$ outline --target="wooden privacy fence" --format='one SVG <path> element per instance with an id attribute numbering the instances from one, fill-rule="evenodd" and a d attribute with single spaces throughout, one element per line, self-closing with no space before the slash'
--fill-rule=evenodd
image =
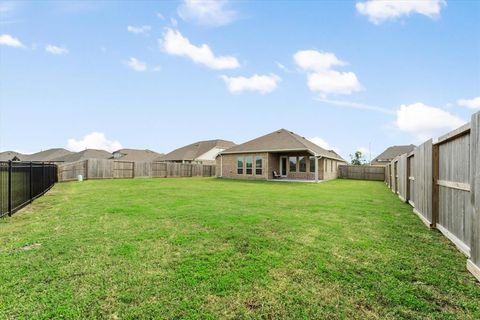
<path id="1" fill-rule="evenodd" d="M 354 179 L 363 180 L 384 181 L 385 179 L 385 166 L 373 166 L 361 165 L 363 166 L 355 165 L 339 165 L 339 178 Z"/>
<path id="2" fill-rule="evenodd" d="M 178 177 L 215 176 L 215 165 L 192 164 L 188 164 L 164 162 L 136 162 L 116 160 L 100 159 L 90 159 L 64 164 L 58 166 L 58 181 L 68 181 L 77 180 L 78 175 L 82 175 L 84 179 L 101 179 L 124 178 L 137 178 Z"/>
<path id="3" fill-rule="evenodd" d="M 480 281 L 480 111 L 472 116 L 471 122 L 447 134 L 440 137 L 436 143 L 429 140 L 417 147 L 410 153 L 396 157 L 386 168 L 385 182 L 392 191 L 398 194 L 399 198 L 413 206 L 413 210 L 428 227 L 436 228 L 445 236 L 455 244 L 458 249 L 468 257 L 467 267 Z"/>

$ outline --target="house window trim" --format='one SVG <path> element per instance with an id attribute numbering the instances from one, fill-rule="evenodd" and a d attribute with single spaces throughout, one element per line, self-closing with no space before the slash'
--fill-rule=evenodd
<path id="1" fill-rule="evenodd" d="M 315 165 L 316 157 L 314 156 L 309 156 L 309 172 L 311 173 L 315 173 Z M 312 159 L 313 161 L 313 167 L 312 164 Z"/>
<path id="2" fill-rule="evenodd" d="M 262 176 L 263 174 L 263 156 L 259 155 L 256 155 L 254 158 L 255 167 L 254 170 L 254 175 L 258 176 Z M 259 160 L 261 161 L 261 165 L 259 169 L 257 166 L 257 160 Z M 260 170 L 260 173 L 257 173 L 257 170 Z"/>
<path id="3" fill-rule="evenodd" d="M 298 171 L 298 157 L 296 156 L 288 156 L 288 172 L 291 173 L 297 173 Z M 295 160 L 295 171 L 291 171 L 291 166 L 292 168 L 290 160 L 292 158 L 296 159 Z"/>
<path id="4" fill-rule="evenodd" d="M 307 156 L 298 156 L 297 158 L 298 168 L 298 172 L 301 173 L 306 173 L 308 172 L 307 165 Z M 301 169 L 301 165 L 300 160 L 302 157 L 305 162 L 305 171 L 302 171 Z"/>
<path id="5" fill-rule="evenodd" d="M 254 157 L 251 155 L 247 156 L 244 157 L 245 161 L 244 163 L 245 171 L 245 175 L 253 175 L 254 171 L 254 167 L 253 162 Z M 253 159 L 251 161 L 251 167 L 249 168 L 248 169 L 247 160 L 249 158 Z M 251 172 L 249 174 L 248 171 L 250 168 Z"/>
<path id="6" fill-rule="evenodd" d="M 245 160 L 243 156 L 237 156 L 236 169 L 237 167 L 237 175 L 244 175 L 245 171 Z M 241 162 L 242 160 L 242 167 L 241 169 L 238 165 L 240 160 Z M 240 170 L 243 172 L 239 173 L 239 171 Z"/>

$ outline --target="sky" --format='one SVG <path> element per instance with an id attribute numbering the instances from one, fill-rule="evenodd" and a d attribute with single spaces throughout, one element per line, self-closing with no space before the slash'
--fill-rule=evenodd
<path id="1" fill-rule="evenodd" d="M 281 128 L 291 130 L 327 148 L 336 150 L 347 159 L 358 149 L 372 158 L 390 145 L 417 144 L 446 133 L 469 121 L 471 114 L 480 111 L 480 1 L 445 1 L 441 0 L 391 1 L 196 1 L 85 2 L 0 2 L 0 149 L 31 153 L 54 147 L 63 147 L 77 152 L 85 148 L 103 148 L 111 151 L 122 148 L 146 148 L 159 152 L 167 152 L 198 140 L 223 139 L 241 143 Z"/>

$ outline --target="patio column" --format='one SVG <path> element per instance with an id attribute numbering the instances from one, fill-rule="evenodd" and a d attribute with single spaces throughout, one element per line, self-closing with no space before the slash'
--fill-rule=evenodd
<path id="1" fill-rule="evenodd" d="M 316 156 L 314 156 L 315 160 L 315 181 L 317 184 L 319 179 L 318 164 L 319 158 Z"/>
<path id="2" fill-rule="evenodd" d="M 221 163 L 220 168 L 220 177 L 223 177 L 223 155 L 220 155 L 221 160 L 220 161 L 220 165 Z"/>

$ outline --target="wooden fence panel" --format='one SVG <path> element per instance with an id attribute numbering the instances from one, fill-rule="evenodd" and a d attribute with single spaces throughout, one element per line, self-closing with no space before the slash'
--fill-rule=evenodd
<path id="1" fill-rule="evenodd" d="M 134 162 L 134 175 L 131 176 L 137 178 L 141 178 L 152 177 L 152 163 L 150 162 Z"/>
<path id="2" fill-rule="evenodd" d="M 412 207 L 415 207 L 415 164 L 414 166 L 415 156 L 413 152 L 412 154 L 407 157 L 407 200 Z"/>
<path id="3" fill-rule="evenodd" d="M 404 154 L 398 157 L 397 166 L 398 171 L 397 175 L 398 183 L 398 194 L 400 198 L 404 201 L 407 201 L 407 154 Z"/>
<path id="4" fill-rule="evenodd" d="M 432 226 L 432 188 L 433 186 L 432 181 L 433 177 L 432 172 L 432 156 L 433 144 L 431 139 L 416 148 L 415 151 L 415 155 L 413 163 L 414 165 L 415 193 L 414 197 L 415 201 L 415 206 L 414 211 L 427 225 Z"/>
<path id="5" fill-rule="evenodd" d="M 470 189 L 470 135 L 468 130 L 462 135 L 449 140 L 438 142 L 439 148 L 439 175 L 437 183 L 438 187 L 438 217 L 437 228 L 448 238 L 466 255 L 470 255 L 472 211 Z"/>
<path id="6" fill-rule="evenodd" d="M 135 173 L 134 162 L 129 161 L 125 161 L 113 160 L 115 161 L 111 161 L 113 178 L 133 178 Z"/>
<path id="7" fill-rule="evenodd" d="M 113 161 L 106 159 L 88 159 L 87 162 L 87 171 L 86 178 L 89 179 L 106 179 L 113 178 Z"/>
<path id="8" fill-rule="evenodd" d="M 82 174 L 85 179 L 131 178 L 160 177 L 188 177 L 215 176 L 215 165 L 192 164 L 188 164 L 164 162 L 137 162 L 116 160 L 104 159 L 90 159 L 72 163 L 59 165 L 58 177 L 60 181 L 76 180 L 78 175 Z"/>
<path id="9" fill-rule="evenodd" d="M 167 177 L 167 163 L 165 162 L 154 162 L 151 164 L 152 172 L 152 177 Z"/>
<path id="10" fill-rule="evenodd" d="M 385 166 L 369 166 L 365 165 L 361 166 L 351 165 L 339 165 L 339 177 L 349 179 L 367 180 L 378 181 L 385 181 Z"/>
<path id="11" fill-rule="evenodd" d="M 58 165 L 58 181 L 68 181 L 77 180 L 78 175 L 82 175 L 82 177 L 87 178 L 85 177 L 86 173 L 86 160 L 82 160 L 82 161 L 73 162 L 71 163 Z"/>
<path id="12" fill-rule="evenodd" d="M 467 268 L 480 282 L 480 112 L 472 115 L 470 138 L 470 174 L 471 198 L 472 212 L 471 235 L 471 254 L 470 258 L 467 262 Z"/>

